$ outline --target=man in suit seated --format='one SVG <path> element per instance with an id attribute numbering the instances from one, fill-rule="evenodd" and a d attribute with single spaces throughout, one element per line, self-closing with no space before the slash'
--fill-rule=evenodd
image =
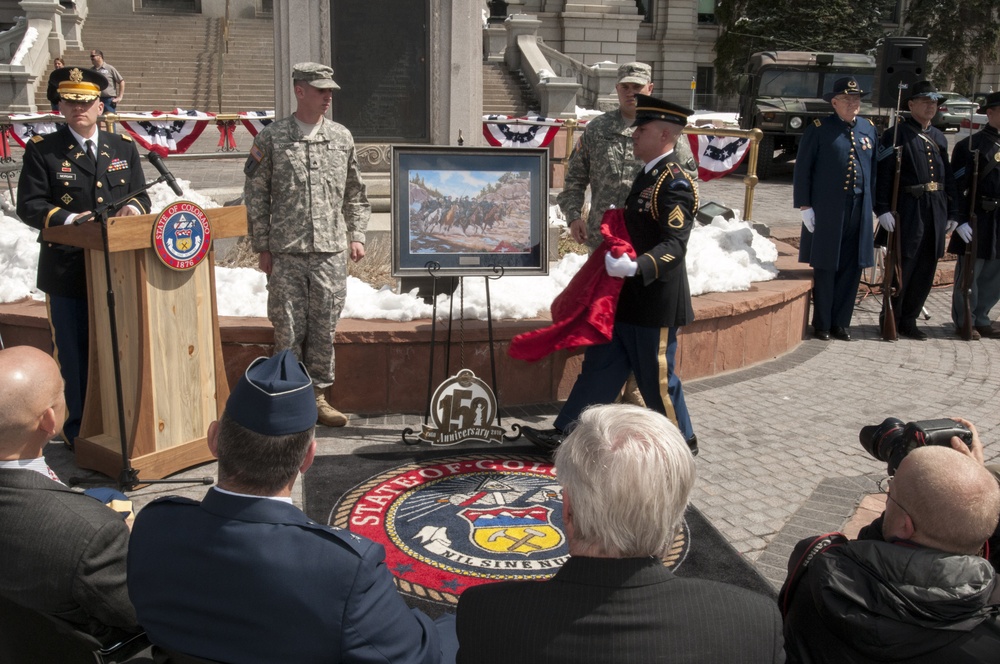
<path id="1" fill-rule="evenodd" d="M 291 492 L 299 472 L 305 472 L 314 460 L 317 407 L 311 379 L 290 350 L 254 361 L 231 393 L 222 417 L 208 428 L 208 446 L 218 460 L 219 480 L 201 502 L 170 496 L 147 505 L 136 518 L 128 562 L 130 596 L 153 644 L 170 652 L 211 660 L 245 664 L 284 662 L 368 662 L 431 663 L 453 661 L 456 647 L 453 616 L 446 615 L 434 622 L 420 612 L 408 609 L 395 587 L 380 545 L 344 530 L 317 524 L 292 504 Z"/>
<path id="2" fill-rule="evenodd" d="M 640 407 L 622 404 L 589 407 L 555 454 L 555 467 L 563 494 L 563 521 L 570 557 L 551 580 L 502 582 L 471 587 L 461 596 L 457 614 L 460 663 L 498 664 L 521 660 L 541 663 L 616 662 L 784 662 L 779 614 L 772 600 L 743 589 L 714 581 L 678 578 L 661 561 L 677 534 L 695 479 L 695 464 L 681 432 L 663 415 Z"/>
<path id="3" fill-rule="evenodd" d="M 778 599 L 785 618 L 786 649 L 790 662 L 870 663 L 887 661 L 964 663 L 996 661 L 1000 653 L 1000 588 L 995 571 L 984 555 L 984 543 L 996 528 L 1000 511 L 1000 486 L 983 464 L 982 444 L 970 423 L 961 421 L 974 432 L 971 449 L 958 438 L 952 438 L 952 447 L 930 446 L 916 448 L 903 458 L 889 484 L 884 515 L 861 536 L 869 538 L 850 541 L 838 533 L 809 538 L 798 543 L 789 561 L 789 575 Z"/>
<path id="4" fill-rule="evenodd" d="M 122 516 L 94 498 L 67 488 L 47 465 L 42 452 L 47 442 L 60 433 L 67 414 L 63 380 L 58 366 L 51 356 L 33 347 L 21 346 L 0 350 L 0 547 L 3 563 L 0 567 L 0 598 L 62 622 L 106 645 L 141 631 L 126 590 L 126 558 L 130 532 Z"/>

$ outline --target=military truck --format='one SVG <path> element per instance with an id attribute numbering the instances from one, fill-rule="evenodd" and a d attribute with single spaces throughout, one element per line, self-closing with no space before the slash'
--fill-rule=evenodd
<path id="1" fill-rule="evenodd" d="M 740 128 L 745 129 L 759 128 L 764 133 L 759 148 L 756 174 L 762 180 L 771 176 L 777 153 L 782 152 L 779 161 L 788 161 L 795 158 L 799 142 L 806 126 L 815 119 L 832 113 L 832 106 L 821 97 L 830 91 L 837 79 L 852 74 L 866 94 L 863 98 L 860 114 L 875 121 L 879 118 L 873 111 L 870 99 L 876 68 L 875 57 L 861 54 L 823 53 L 796 51 L 767 51 L 753 54 L 749 60 L 745 72 L 740 77 Z"/>

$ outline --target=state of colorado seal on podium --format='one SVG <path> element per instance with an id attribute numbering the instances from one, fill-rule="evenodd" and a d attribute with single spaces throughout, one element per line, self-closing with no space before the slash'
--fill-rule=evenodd
<path id="1" fill-rule="evenodd" d="M 209 221 L 203 209 L 196 204 L 188 201 L 177 201 L 163 210 L 157 218 L 152 230 L 152 240 L 153 250 L 164 265 L 175 270 L 184 270 L 193 269 L 205 258 L 211 246 L 212 237 Z"/>

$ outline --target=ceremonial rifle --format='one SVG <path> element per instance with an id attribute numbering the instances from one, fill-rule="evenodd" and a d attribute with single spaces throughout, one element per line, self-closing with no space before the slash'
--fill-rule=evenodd
<path id="1" fill-rule="evenodd" d="M 902 160 L 902 150 L 898 143 L 898 130 L 901 118 L 900 111 L 902 90 L 908 86 L 900 82 L 899 87 L 894 128 L 893 147 L 896 157 L 895 172 L 890 211 L 894 219 L 893 231 L 888 232 L 886 244 L 886 253 L 883 266 L 881 333 L 883 340 L 894 341 L 898 339 L 897 328 L 892 303 L 893 287 L 894 281 L 897 288 L 901 287 L 901 257 L 900 222 L 898 212 L 898 205 Z"/>
<path id="2" fill-rule="evenodd" d="M 963 320 L 960 332 L 963 339 L 968 341 L 972 339 L 973 325 L 972 298 L 972 292 L 974 277 L 974 267 L 977 259 L 979 238 L 978 236 L 976 206 L 977 187 L 979 178 L 979 149 L 972 151 L 974 165 L 968 200 L 969 208 L 968 221 L 972 232 L 970 240 L 967 244 L 964 256 L 961 285 L 964 296 Z M 972 143 L 972 137 L 970 136 L 970 148 Z"/>

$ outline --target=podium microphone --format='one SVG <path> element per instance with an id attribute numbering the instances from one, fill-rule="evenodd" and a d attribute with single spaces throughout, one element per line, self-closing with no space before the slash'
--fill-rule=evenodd
<path id="1" fill-rule="evenodd" d="M 150 152 L 146 155 L 148 160 L 156 169 L 165 180 L 165 181 L 177 196 L 184 196 L 183 192 L 181 188 L 177 183 L 175 178 L 163 161 L 161 156 L 155 152 Z"/>

